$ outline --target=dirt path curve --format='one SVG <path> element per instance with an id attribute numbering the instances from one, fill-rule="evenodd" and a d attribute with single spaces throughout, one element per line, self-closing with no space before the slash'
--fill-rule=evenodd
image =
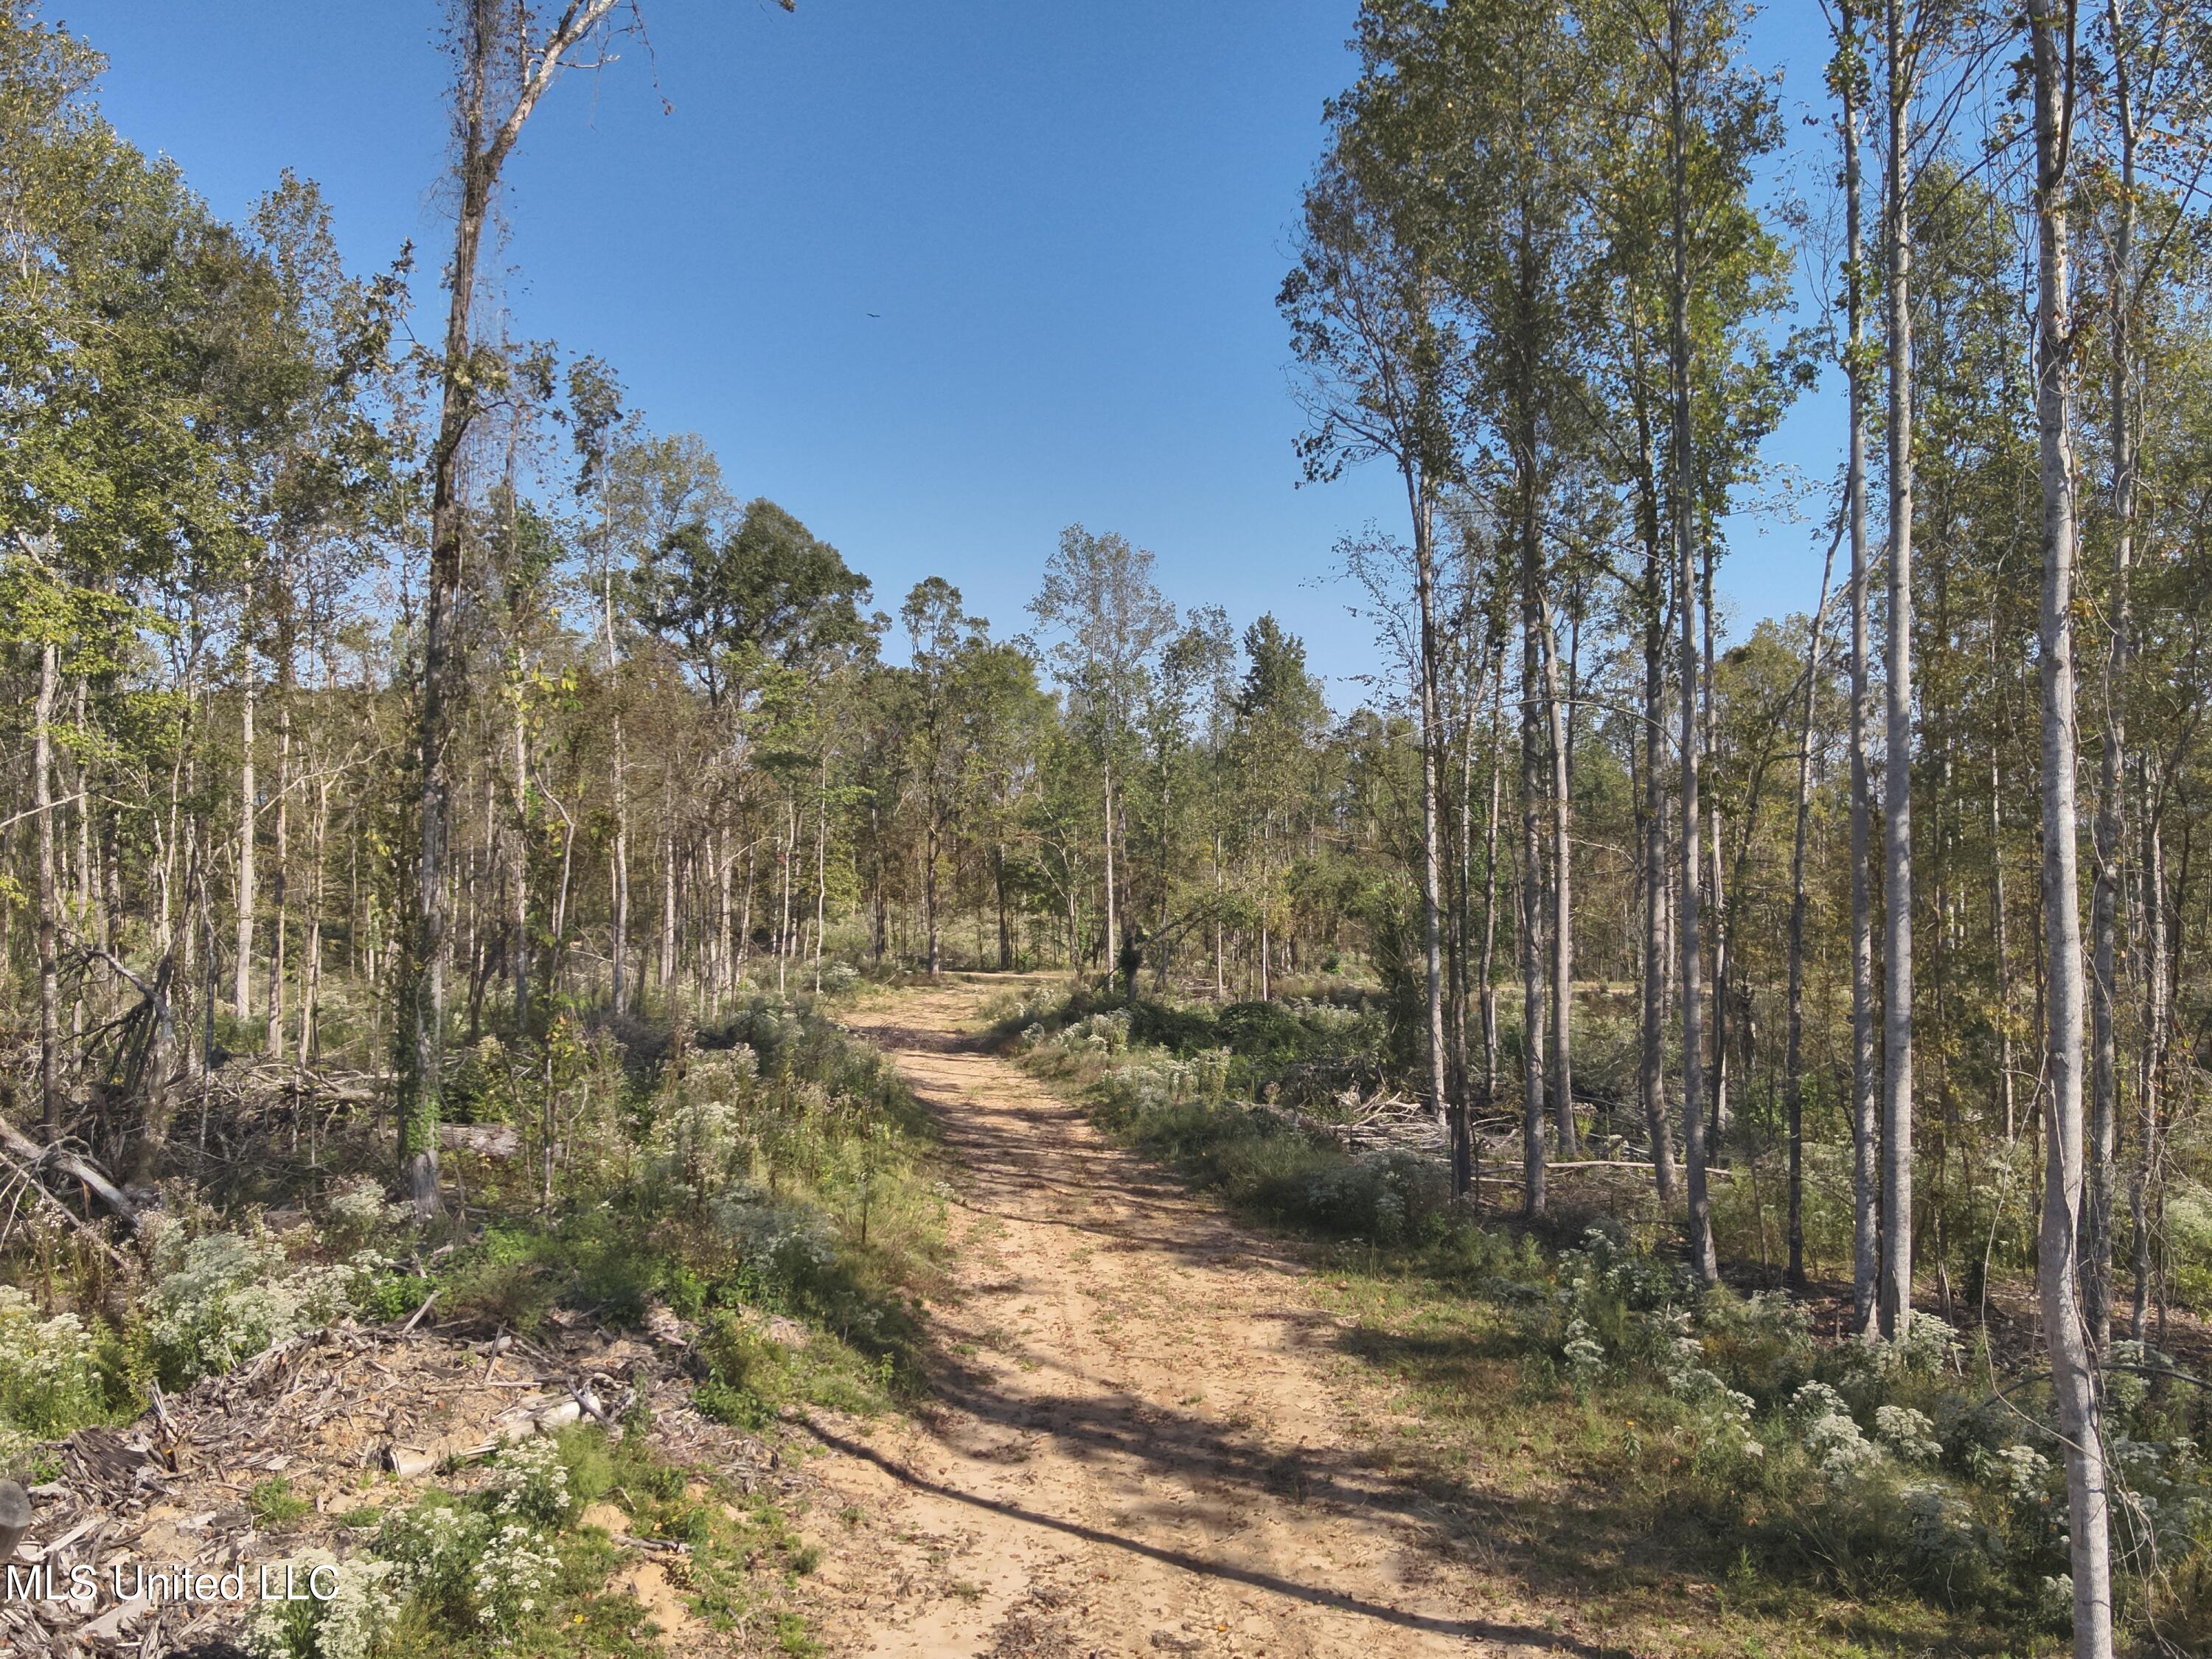
<path id="1" fill-rule="evenodd" d="M 1482 1577 L 1446 1547 L 1437 1509 L 1362 1455 L 1389 1415 L 1328 1352 L 1340 1326 L 1309 1296 L 1303 1267 L 1145 1162 L 1106 1143 L 1080 1114 L 1015 1066 L 970 1046 L 990 986 L 959 982 L 880 1000 L 849 1022 L 883 1047 L 943 1123 L 953 1188 L 954 1295 L 928 1310 L 938 1403 L 918 1424 L 813 1423 L 829 1453 L 810 1465 L 844 1503 L 842 1519 L 817 1511 L 809 1529 L 823 1546 L 823 1637 L 836 1653 L 1080 1656 L 1170 1653 L 1334 1656 L 1598 1651 L 1547 1629 L 1510 1585 Z"/>

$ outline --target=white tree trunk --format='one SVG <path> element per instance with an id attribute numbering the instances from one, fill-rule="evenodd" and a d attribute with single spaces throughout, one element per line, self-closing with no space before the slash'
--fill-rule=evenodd
<path id="1" fill-rule="evenodd" d="M 2075 1653 L 2078 1659 L 2110 1659 L 2112 1647 L 2107 1495 L 2098 1386 L 2085 1311 L 2077 1298 L 2076 1276 L 2081 1268 L 2078 1220 L 2084 1182 L 2084 975 L 2078 879 L 2073 584 L 2076 536 L 2066 365 L 2070 346 L 2069 232 L 2065 212 L 2069 112 L 2064 82 L 2074 53 L 2060 39 L 2061 0 L 2030 0 L 2027 12 L 2034 76 L 2039 261 L 2036 354 L 2044 572 L 2041 626 L 2043 889 L 2049 981 L 2045 1062 L 2045 1180 L 2039 1251 L 2040 1297 L 2068 1478 Z"/>

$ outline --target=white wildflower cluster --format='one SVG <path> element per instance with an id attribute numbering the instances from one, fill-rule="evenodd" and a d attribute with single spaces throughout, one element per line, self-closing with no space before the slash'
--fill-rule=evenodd
<path id="1" fill-rule="evenodd" d="M 100 1391 L 92 1339 L 76 1315 L 65 1313 L 43 1319 L 30 1296 L 16 1287 L 0 1285 L 0 1443 L 14 1441 L 5 1450 L 13 1457 L 28 1440 L 58 1437 L 92 1419 L 99 1412 Z"/>
<path id="2" fill-rule="evenodd" d="M 1100 1085 L 1107 1103 L 1123 1110 L 1152 1109 L 1220 1098 L 1224 1092 L 1231 1055 L 1227 1049 L 1214 1049 L 1181 1060 L 1164 1051 L 1148 1051 L 1129 1059 Z"/>
<path id="3" fill-rule="evenodd" d="M 469 1577 L 483 1551 L 490 1530 L 487 1517 L 478 1512 L 441 1504 L 420 1504 L 388 1512 L 378 1528 L 375 1553 L 393 1564 L 395 1582 L 405 1589 L 422 1591 L 433 1599 L 455 1598 L 469 1590 Z"/>
<path id="4" fill-rule="evenodd" d="M 471 1596 L 479 1623 L 494 1629 L 511 1629 L 543 1607 L 558 1577 L 561 1563 L 534 1529 L 519 1522 L 507 1522 L 492 1534 L 474 1565 L 470 1582 Z"/>
<path id="5" fill-rule="evenodd" d="M 534 1437 L 503 1449 L 497 1456 L 482 1491 L 496 1515 L 514 1517 L 537 1526 L 556 1526 L 566 1518 L 569 1507 L 568 1470 L 556 1442 Z"/>
<path id="6" fill-rule="evenodd" d="M 337 1182 L 325 1196 L 323 1231 L 327 1241 L 342 1254 L 356 1255 L 410 1227 L 414 1218 L 411 1206 L 390 1201 L 380 1182 L 368 1175 L 358 1175 Z"/>
<path id="7" fill-rule="evenodd" d="M 1839 1352 L 1846 1370 L 1845 1388 L 1858 1396 L 1879 1393 L 1885 1383 L 1901 1375 L 1933 1376 L 1947 1370 L 1957 1370 L 1962 1349 L 1955 1328 L 1934 1315 L 1915 1311 L 1902 1340 L 1846 1344 Z"/>
<path id="8" fill-rule="evenodd" d="M 1662 1370 L 1671 1394 L 1698 1407 L 1710 1432 L 1734 1443 L 1736 1450 L 1746 1456 L 1763 1456 L 1765 1448 L 1751 1430 L 1754 1402 L 1748 1395 L 1732 1389 L 1705 1363 L 1704 1347 L 1693 1331 L 1692 1317 L 1686 1310 L 1676 1310 L 1655 1316 L 1666 1332 L 1666 1342 L 1661 1352 Z"/>
<path id="9" fill-rule="evenodd" d="M 187 1379 L 224 1372 L 279 1342 L 329 1322 L 345 1310 L 352 1273 L 346 1268 L 289 1262 L 280 1243 L 268 1237 L 217 1232 L 204 1234 L 179 1243 L 167 1231 L 154 1242 L 156 1280 L 143 1299 L 152 1346 L 166 1363 Z"/>
<path id="10" fill-rule="evenodd" d="M 1607 1368 L 1607 1352 L 1589 1322 L 1577 1313 L 1568 1323 L 1563 1353 L 1571 1382 L 1578 1395 L 1585 1394 L 1601 1379 Z"/>
<path id="11" fill-rule="evenodd" d="M 1936 1437 L 1934 1424 L 1925 1414 L 1913 1408 L 1882 1404 L 1875 1411 L 1875 1437 L 1894 1457 L 1905 1463 L 1932 1463 L 1941 1459 L 1942 1446 Z"/>
<path id="12" fill-rule="evenodd" d="M 1994 1461 L 2006 1493 L 2015 1503 L 2027 1503 L 2043 1496 L 2051 1464 L 2048 1457 L 2025 1443 L 2005 1446 L 1995 1454 Z"/>
<path id="13" fill-rule="evenodd" d="M 1800 1425 L 1802 1444 L 1830 1484 L 1842 1485 L 1865 1479 L 1880 1470 L 1885 1461 L 1881 1449 L 1863 1435 L 1839 1393 L 1819 1381 L 1803 1384 L 1793 1398 L 1790 1412 Z"/>
<path id="14" fill-rule="evenodd" d="M 338 1565 L 334 1593 L 326 1600 L 307 1597 L 297 1600 L 270 1599 L 258 1602 L 245 1625 L 245 1645 L 255 1659 L 368 1659 L 398 1612 L 399 1602 L 392 1582 L 395 1570 L 391 1563 L 363 1558 L 341 1564 L 326 1550 L 309 1550 L 279 1565 L 291 1572 L 290 1583 L 306 1583 L 317 1566 Z"/>
<path id="15" fill-rule="evenodd" d="M 754 1050 L 739 1044 L 727 1050 L 697 1052 L 687 1060 L 683 1073 L 664 1084 L 659 1114 L 646 1148 L 648 1179 L 700 1199 L 750 1174 L 755 1150 L 747 1126 L 747 1114 L 758 1067 Z"/>
<path id="16" fill-rule="evenodd" d="M 1053 1039 L 1055 1045 L 1072 1053 L 1087 1053 L 1111 1056 L 1125 1052 L 1128 1045 L 1131 1016 L 1127 1009 L 1115 1009 L 1091 1014 L 1066 1026 Z"/>
<path id="17" fill-rule="evenodd" d="M 1906 1516 L 1913 1549 L 1928 1563 L 1940 1565 L 1963 1559 L 1979 1552 L 1983 1543 L 1981 1532 L 1968 1505 L 1955 1490 L 1938 1480 L 1911 1482 L 1899 1488 L 1899 1498 Z"/>
<path id="18" fill-rule="evenodd" d="M 756 1188 L 735 1182 L 711 1202 L 709 1214 L 716 1226 L 736 1247 L 744 1260 L 788 1277 L 829 1266 L 835 1260 L 835 1247 L 818 1216 L 806 1211 L 775 1205 Z"/>

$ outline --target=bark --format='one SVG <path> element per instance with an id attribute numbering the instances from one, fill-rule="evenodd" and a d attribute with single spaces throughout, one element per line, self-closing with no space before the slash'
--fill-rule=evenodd
<path id="1" fill-rule="evenodd" d="M 2071 89 L 2062 84 L 2072 54 L 2059 40 L 2061 0 L 2030 0 L 2027 15 L 2033 51 L 2039 246 L 2036 356 L 2043 547 L 2041 641 L 2043 894 L 2050 981 L 2045 1054 L 2045 1180 L 2039 1251 L 2039 1291 L 2067 1474 L 2074 1607 L 2074 1652 L 2079 1659 L 2110 1659 L 2112 1650 L 2107 1499 L 2097 1382 L 2085 1309 L 2076 1300 L 2075 1275 L 2081 1267 L 2078 1220 L 2085 1182 L 2083 1107 L 2083 973 L 2078 888 L 2073 586 L 2075 532 L 2068 389 L 2069 251 L 2065 204 Z"/>
<path id="2" fill-rule="evenodd" d="M 1850 1120 L 1853 1149 L 1853 1327 L 1869 1337 L 1876 1331 L 1880 1250 L 1879 1100 L 1875 1061 L 1872 905 L 1870 733 L 1871 714 L 1870 574 L 1868 514 L 1868 469 L 1863 201 L 1858 106 L 1862 59 L 1855 24 L 1847 24 L 1841 117 L 1846 191 L 1846 292 L 1848 339 L 1845 358 L 1849 412 L 1846 489 L 1850 573 L 1850 933 L 1851 1025 Z"/>
<path id="3" fill-rule="evenodd" d="M 287 937 L 289 924 L 289 794 L 292 782 L 293 728 L 290 690 L 290 650 L 289 641 L 281 651 L 278 708 L 279 750 L 276 795 L 272 805 L 272 865 L 270 875 L 271 923 L 265 1042 L 268 1052 L 274 1058 L 282 1058 L 284 1047 L 284 985 L 287 969 Z"/>
<path id="4" fill-rule="evenodd" d="M 2107 15 L 2114 38 L 2113 116 L 2119 148 L 2119 186 L 2111 235 L 2109 419 L 2114 547 L 2108 642 L 2103 665 L 2098 806 L 2094 831 L 2095 861 L 2092 892 L 2091 1101 L 2082 1218 L 2082 1299 L 2092 1341 L 2100 1352 L 2109 1345 L 2113 1292 L 2113 1216 L 2119 1106 L 2117 1022 L 2117 957 L 2126 739 L 2124 698 L 2131 645 L 2130 580 L 2138 471 L 2134 415 L 2135 171 L 2136 138 L 2129 60 L 2118 0 L 2110 0 Z"/>
<path id="5" fill-rule="evenodd" d="M 252 1018 L 252 970 L 254 921 L 257 902 L 256 833 L 258 813 L 255 754 L 256 677 L 250 651 L 241 646 L 241 758 L 240 784 L 240 824 L 236 858 L 235 896 L 236 906 L 233 1004 L 240 1024 Z"/>
<path id="6" fill-rule="evenodd" d="M 612 912 L 611 946 L 611 997 L 612 1006 L 618 1012 L 626 1009 L 629 999 L 628 957 L 629 924 L 629 820 L 626 735 L 622 714 L 617 710 L 613 721 L 614 751 L 613 778 L 615 800 L 614 838 L 610 873 Z"/>
<path id="7" fill-rule="evenodd" d="M 1103 769 L 1105 959 L 1109 980 L 1118 961 L 1119 939 L 1117 903 L 1115 888 L 1115 810 L 1112 763 L 1109 756 Z M 1266 962 L 1263 950 L 1261 998 L 1265 999 Z"/>
<path id="8" fill-rule="evenodd" d="M 1425 479 L 1409 467 L 1405 477 L 1413 514 L 1418 606 L 1422 770 L 1422 891 L 1425 1006 L 1428 1076 L 1431 1109 L 1441 1123 L 1451 1115 L 1446 1074 L 1447 1054 L 1441 965 L 1439 808 L 1440 730 L 1432 510 Z M 1455 1172 L 1462 1161 L 1455 1152 Z"/>
<path id="9" fill-rule="evenodd" d="M 1547 607 L 1543 627 L 1544 690 L 1552 763 L 1552 865 L 1551 998 L 1552 1034 L 1547 1070 L 1559 1152 L 1562 1158 L 1578 1158 L 1581 1149 L 1572 1107 L 1571 1017 L 1572 1006 L 1571 817 L 1571 744 L 1557 639 Z"/>
<path id="10" fill-rule="evenodd" d="M 1697 627 L 1698 558 L 1689 322 L 1689 224 L 1685 71 L 1685 0 L 1669 0 L 1668 18 L 1671 286 L 1669 352 L 1672 384 L 1672 510 L 1680 632 L 1680 809 L 1681 818 L 1678 939 L 1683 1043 L 1683 1117 L 1689 1203 L 1689 1245 L 1693 1269 L 1704 1284 L 1717 1283 L 1718 1271 L 1711 1230 L 1705 1146 L 1701 975 L 1699 655 Z"/>
<path id="11" fill-rule="evenodd" d="M 529 917 L 528 862 L 530 827 L 527 709 L 518 673 L 511 711 L 512 770 L 510 779 L 509 861 L 512 891 L 510 963 L 514 1027 L 519 1033 L 529 1030 L 529 991 L 532 967 Z"/>
<path id="12" fill-rule="evenodd" d="M 1485 887 L 1483 909 L 1483 940 L 1480 974 L 1484 1057 L 1483 1109 L 1486 1113 L 1496 1109 L 1499 1063 L 1499 1041 L 1495 965 L 1499 815 L 1502 805 L 1503 749 L 1502 702 L 1505 652 L 1502 640 L 1498 646 L 1491 720 L 1491 760 L 1488 809 L 1485 834 Z"/>
<path id="13" fill-rule="evenodd" d="M 1884 226 L 1888 394 L 1888 601 L 1886 622 L 1886 736 L 1884 765 L 1885 899 L 1881 1183 L 1882 1250 L 1879 1307 L 1882 1335 L 1901 1342 L 1910 1329 L 1913 1249 L 1913 873 L 1911 846 L 1912 386 L 1908 155 L 1913 94 L 1904 0 L 1887 0 L 1886 46 L 1888 137 Z"/>
<path id="14" fill-rule="evenodd" d="M 1795 1288 L 1803 1286 L 1803 970 L 1806 896 L 1806 866 L 1813 792 L 1814 722 L 1825 621 L 1837 541 L 1832 539 L 1825 559 L 1819 599 L 1809 632 L 1791 858 L 1791 895 L 1787 952 L 1787 1000 L 1784 1072 L 1784 1103 L 1789 1146 L 1787 1242 L 1789 1283 Z"/>
<path id="15" fill-rule="evenodd" d="M 1521 558 L 1522 643 L 1521 699 L 1522 821 L 1518 945 L 1523 988 L 1523 1178 L 1525 1212 L 1532 1216 L 1544 1213 L 1547 1205 L 1545 1120 L 1546 969 L 1541 943 L 1543 928 L 1541 817 L 1544 786 L 1540 719 L 1541 674 L 1540 575 L 1534 542 L 1524 516 Z"/>
<path id="16" fill-rule="evenodd" d="M 1678 1180 L 1664 1090 L 1664 1054 L 1667 1010 L 1667 849 L 1664 818 L 1666 593 L 1668 579 L 1642 332 L 1632 331 L 1634 407 L 1638 434 L 1638 530 L 1645 550 L 1641 598 L 1644 606 L 1643 792 L 1638 806 L 1638 859 L 1642 892 L 1638 1092 L 1652 1152 L 1656 1196 L 1662 1210 L 1671 1211 L 1677 1200 Z"/>
<path id="17" fill-rule="evenodd" d="M 302 1064 L 313 1065 L 319 1060 L 319 1011 L 323 951 L 323 925 L 327 897 L 326 849 L 330 812 L 330 782 L 326 775 L 317 777 L 315 809 L 310 836 L 312 875 L 307 939 L 301 966 L 302 981 L 298 1031 L 298 1049 Z"/>
<path id="18" fill-rule="evenodd" d="M 63 1100 L 60 1077 L 59 1001 L 57 881 L 53 817 L 52 726 L 58 679 L 58 647 L 51 640 L 42 643 L 39 685 L 33 718 L 33 763 L 34 804 L 38 826 L 37 953 L 40 980 L 40 1085 L 42 1116 L 48 1141 L 58 1142 L 61 1135 Z"/>

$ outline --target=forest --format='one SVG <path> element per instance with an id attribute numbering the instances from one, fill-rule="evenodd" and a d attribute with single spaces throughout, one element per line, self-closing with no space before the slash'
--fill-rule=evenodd
<path id="1" fill-rule="evenodd" d="M 0 1365 L 10 1455 L 153 1407 L 368 1298 L 392 1322 L 448 1290 L 428 1252 L 475 1263 L 482 1328 L 500 1326 L 486 1226 L 545 1229 L 537 1269 L 632 1248 L 574 1232 L 654 1167 L 671 1182 L 631 1238 L 710 1309 L 764 1295 L 742 1241 L 672 1243 L 714 1190 L 700 1157 L 858 1226 L 859 1276 L 778 1292 L 797 1316 L 885 1296 L 877 1158 L 921 1215 L 931 1128 L 836 1029 L 835 1010 L 973 973 L 1005 978 L 1006 1041 L 1171 1160 L 1236 1134 L 1383 1135 L 1387 1208 L 1313 1225 L 1373 1244 L 1537 1251 L 1565 1311 L 1536 1342 L 1572 1410 L 1642 1376 L 1700 1448 L 1785 1434 L 1826 1534 L 1804 1573 L 1846 1577 L 1884 1510 L 1920 1516 L 1894 1581 L 1955 1614 L 1954 1651 L 2184 1652 L 2212 1638 L 2212 1493 L 2197 1465 L 2212 1320 L 2212 11 L 2193 0 L 1823 0 L 1817 118 L 1793 123 L 1733 0 L 1360 0 L 1346 85 L 1328 104 L 1304 201 L 1285 204 L 1284 469 L 1319 489 L 1355 467 L 1401 481 L 1404 514 L 1340 544 L 1333 575 L 1372 664 L 1347 708 L 1276 615 L 1178 599 L 1181 556 L 1079 522 L 1041 547 L 1024 613 L 978 617 L 951 570 L 891 593 L 688 432 L 662 429 L 589 342 L 528 338 L 498 252 L 509 161 L 565 71 L 643 20 L 616 0 L 452 6 L 448 244 L 349 265 L 319 185 L 286 169 L 236 222 L 100 109 L 100 56 L 31 0 L 0 4 L 0 1134 L 6 1320 L 75 1382 Z M 1732 538 L 1753 514 L 1784 525 L 1820 573 L 1796 615 L 1747 618 L 1726 601 Z M 898 1400 L 925 1386 L 919 1338 L 837 1315 L 842 1364 Z M 179 1274 L 234 1297 L 290 1261 L 298 1292 L 243 1337 L 193 1326 Z M 743 1043 L 782 1090 L 734 1081 L 737 1119 L 693 1120 L 684 1056 Z M 350 1212 L 410 1243 L 347 1291 L 300 1278 Z M 1827 471 L 1785 475 L 1761 450 L 1789 410 L 1838 404 Z M 1792 1357 L 1736 1373 L 1748 1318 Z M 256 1651 L 353 1653 L 303 1626 Z M 1295 1230 L 1285 1176 L 1258 1201 Z M 267 1215 L 316 1218 L 282 1247 Z"/>

